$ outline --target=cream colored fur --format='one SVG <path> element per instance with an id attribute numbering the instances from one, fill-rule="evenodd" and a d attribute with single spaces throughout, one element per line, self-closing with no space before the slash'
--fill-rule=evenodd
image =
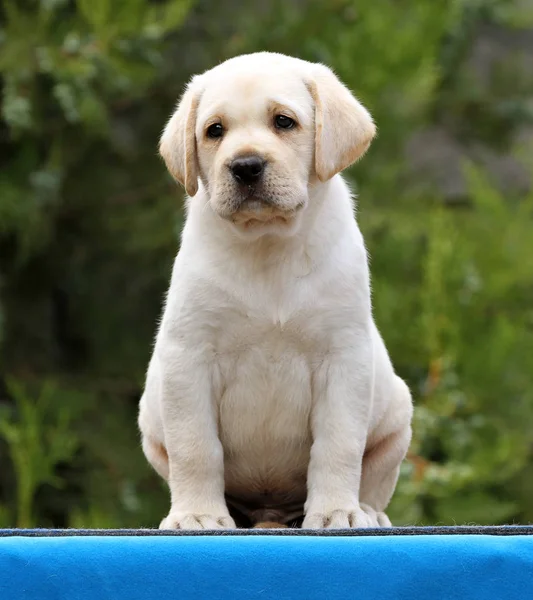
<path id="1" fill-rule="evenodd" d="M 390 526 L 385 511 L 395 487 L 400 466 L 410 442 L 412 406 L 408 387 L 396 375 L 372 317 L 367 253 L 355 217 L 351 194 L 339 172 L 364 154 L 376 131 L 370 115 L 328 68 L 277 54 L 260 53 L 234 58 L 193 79 L 163 133 L 160 150 L 170 172 L 189 192 L 186 221 L 140 407 L 139 421 L 145 455 L 170 487 L 172 508 L 160 527 L 189 529 L 234 527 L 224 495 L 255 503 L 265 496 L 270 504 L 305 506 L 304 528 Z M 267 161 L 261 185 L 247 196 L 231 176 L 229 166 L 236 157 L 253 154 Z M 276 129 L 273 122 L 278 113 L 293 118 L 298 124 L 288 131 Z M 224 126 L 224 137 L 212 140 L 205 133 L 214 122 Z"/>

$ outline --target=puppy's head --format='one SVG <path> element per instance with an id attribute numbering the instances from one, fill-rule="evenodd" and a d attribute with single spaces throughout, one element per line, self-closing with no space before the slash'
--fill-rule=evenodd
<path id="1" fill-rule="evenodd" d="M 327 67 L 273 53 L 258 53 L 234 58 L 195 78 L 189 84 L 161 138 L 160 151 L 170 172 L 186 189 L 190 197 L 198 191 L 198 178 L 202 181 L 212 208 L 219 216 L 231 222 L 239 233 L 255 238 L 268 233 L 289 235 L 297 231 L 303 213 L 308 207 L 310 186 L 326 181 L 347 167 L 364 154 L 375 134 L 375 127 L 368 112 Z"/>

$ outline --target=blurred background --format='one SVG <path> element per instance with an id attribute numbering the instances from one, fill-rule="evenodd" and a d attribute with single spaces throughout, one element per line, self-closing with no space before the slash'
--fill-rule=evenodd
<path id="1" fill-rule="evenodd" d="M 395 524 L 529 523 L 533 517 L 533 0 L 253 0 L 3 0 L 0 16 L 0 526 L 109 527 L 156 526 L 168 509 L 168 491 L 143 458 L 136 426 L 136 412 L 157 321 L 183 221 L 182 192 L 170 178 L 157 154 L 158 137 L 188 78 L 236 54 L 267 49 L 330 64 L 372 112 L 380 133 L 364 160 L 346 173 L 359 193 L 358 218 L 370 251 L 376 317 L 398 371 L 412 387 L 416 408 L 413 444 L 389 513 Z"/>

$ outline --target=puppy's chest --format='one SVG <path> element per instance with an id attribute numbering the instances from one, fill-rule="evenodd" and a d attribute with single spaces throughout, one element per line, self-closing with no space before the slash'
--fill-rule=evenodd
<path id="1" fill-rule="evenodd" d="M 251 349 L 255 349 L 270 360 L 282 359 L 287 352 L 296 352 L 307 355 L 310 360 L 312 355 L 322 351 L 327 343 L 327 324 L 331 312 L 319 306 L 319 301 L 312 301 L 313 293 L 307 293 L 305 286 L 256 286 L 250 285 L 243 294 L 236 296 L 229 296 L 212 312 L 214 321 L 215 349 L 217 353 L 227 355 L 238 355 Z"/>
<path id="2" fill-rule="evenodd" d="M 251 417 L 263 414 L 265 418 L 277 419 L 281 413 L 300 412 L 303 404 L 307 405 L 310 401 L 312 381 L 312 375 L 323 353 L 321 345 L 316 344 L 312 336 L 299 320 L 290 320 L 286 322 L 277 322 L 272 318 L 246 317 L 239 323 L 232 320 L 228 322 L 225 331 L 221 332 L 216 344 L 216 361 L 220 392 L 221 408 L 227 411 L 232 407 L 239 411 L 241 416 L 249 412 Z"/>
<path id="3" fill-rule="evenodd" d="M 306 419 L 310 404 L 313 373 L 327 353 L 329 334 L 325 325 L 323 313 L 303 296 L 301 287 L 295 286 L 282 289 L 251 289 L 248 297 L 233 297 L 218 310 L 213 340 L 221 398 L 221 413 L 238 412 L 237 418 L 242 421 L 248 414 L 251 420 L 262 421 L 261 426 L 271 421 L 278 432 L 286 425 L 286 418 L 292 419 L 292 429 L 301 420 Z"/>
<path id="4" fill-rule="evenodd" d="M 312 371 L 315 364 L 320 361 L 327 349 L 327 340 L 319 334 L 324 328 L 320 318 L 316 318 L 312 312 L 301 307 L 291 308 L 274 302 L 267 306 L 236 306 L 226 313 L 220 313 L 213 341 L 215 351 L 222 375 L 227 380 L 237 372 L 256 382 L 267 377 L 277 379 L 284 377 L 284 365 L 290 364 L 305 363 Z M 247 365 L 246 371 L 242 370 Z"/>

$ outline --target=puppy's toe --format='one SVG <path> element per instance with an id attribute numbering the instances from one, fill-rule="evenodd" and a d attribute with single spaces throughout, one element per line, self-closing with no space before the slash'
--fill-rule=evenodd
<path id="1" fill-rule="evenodd" d="M 216 530 L 221 529 L 228 529 L 235 528 L 235 524 L 231 518 L 232 517 L 218 517 L 210 515 L 201 515 L 197 517 L 202 526 L 202 529 Z"/>
<path id="2" fill-rule="evenodd" d="M 375 523 L 374 519 L 365 512 L 362 508 L 358 507 L 358 508 L 350 512 L 349 516 L 350 528 L 371 528 L 375 527 Z"/>
<path id="3" fill-rule="evenodd" d="M 376 526 L 372 518 L 364 510 L 359 507 L 355 507 L 351 509 L 337 509 L 322 513 L 313 513 L 306 516 L 302 525 L 302 529 L 338 529 L 361 528 L 371 528 Z"/>
<path id="4" fill-rule="evenodd" d="M 163 530 L 181 529 L 182 530 L 208 530 L 231 529 L 236 527 L 235 523 L 232 518 L 226 515 L 219 516 L 208 514 L 177 512 L 175 513 L 171 512 L 161 523 L 159 528 Z"/>
<path id="5" fill-rule="evenodd" d="M 373 509 L 370 505 L 362 503 L 361 507 L 370 519 L 371 519 L 372 523 L 371 527 L 379 528 L 382 527 L 393 527 L 388 517 L 385 512 L 379 512 Z"/>
<path id="6" fill-rule="evenodd" d="M 377 512 L 377 517 L 378 525 L 381 527 L 392 527 L 392 524 L 385 512 Z"/>
<path id="7" fill-rule="evenodd" d="M 326 527 L 327 518 L 325 514 L 315 513 L 313 514 L 308 514 L 304 519 L 302 525 L 302 529 L 322 529 Z"/>
<path id="8" fill-rule="evenodd" d="M 197 530 L 208 529 L 208 527 L 204 526 L 204 523 L 210 519 L 207 515 L 203 515 L 187 514 L 180 518 L 179 522 L 178 520 L 179 529 L 190 530 Z"/>
<path id="9" fill-rule="evenodd" d="M 326 515 L 325 523 L 325 527 L 329 529 L 345 529 L 351 527 L 350 522 L 350 512 L 343 510 L 333 510 L 330 514 Z"/>
<path id="10" fill-rule="evenodd" d="M 220 517 L 217 519 L 218 527 L 215 528 L 217 529 L 235 529 L 236 527 L 235 521 L 230 517 L 228 516 L 226 517 Z"/>

